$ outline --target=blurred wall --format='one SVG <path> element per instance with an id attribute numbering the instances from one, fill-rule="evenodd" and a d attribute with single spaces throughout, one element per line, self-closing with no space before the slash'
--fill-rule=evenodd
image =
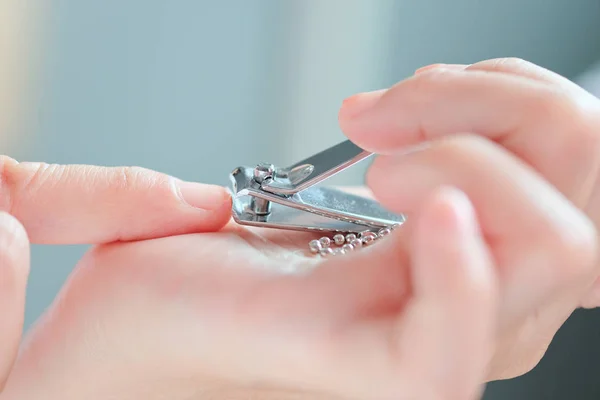
<path id="1" fill-rule="evenodd" d="M 35 67 L 38 63 L 35 57 L 39 35 L 37 29 L 39 25 L 39 10 L 31 7 L 27 0 L 1 0 L 0 5 L 0 148 L 4 153 L 13 151 L 16 143 L 24 144 L 18 134 L 21 122 L 29 116 L 29 111 L 27 95 L 28 89 L 36 83 L 31 79 L 36 71 Z"/>
<path id="2" fill-rule="evenodd" d="M 600 2 L 593 0 L 512 0 L 496 1 L 456 0 L 288 0 L 175 0 L 167 2 L 140 0 L 46 0 L 40 35 L 39 70 L 27 112 L 21 123 L 21 146 L 11 154 L 18 159 L 65 163 L 144 166 L 190 180 L 227 184 L 227 175 L 234 166 L 265 160 L 285 165 L 343 139 L 337 125 L 337 112 L 343 98 L 356 92 L 387 86 L 411 74 L 415 68 L 434 62 L 472 62 L 491 57 L 520 56 L 574 78 L 600 56 Z M 573 345 L 600 333 L 588 315 L 578 313 L 561 334 L 537 373 L 510 382 L 490 385 L 486 399 L 598 398 L 599 391 L 591 376 L 580 382 L 586 371 L 600 372 L 598 365 L 577 369 L 599 354 L 596 348 Z M 85 248 L 34 246 L 26 321 L 29 326 L 50 302 Z M 364 166 L 339 181 L 360 180 Z M 571 398 L 567 387 L 577 382 L 580 393 Z M 561 374 L 570 369 L 575 380 L 570 381 Z M 22 0 L 31 6 L 42 2 Z"/>

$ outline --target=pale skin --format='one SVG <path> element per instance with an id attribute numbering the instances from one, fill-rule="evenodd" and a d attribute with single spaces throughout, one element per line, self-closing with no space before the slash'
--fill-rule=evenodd
<path id="1" fill-rule="evenodd" d="M 186 184 L 149 170 L 18 163 L 6 157 L 1 160 L 0 235 L 1 301 L 0 379 L 4 388 L 0 400 L 27 399 L 448 399 L 477 399 L 486 381 L 520 376 L 538 364 L 554 334 L 575 308 L 600 306 L 596 231 L 600 220 L 600 101 L 566 79 L 523 60 L 502 59 L 467 65 L 433 65 L 386 90 L 352 96 L 340 109 L 340 126 L 350 140 L 379 154 L 366 178 L 372 195 L 392 211 L 407 213 L 409 222 L 379 244 L 342 257 L 319 259 L 304 253 L 310 235 L 245 229 L 229 221 L 230 200 L 223 188 L 197 184 Z M 18 357 L 29 258 L 28 243 L 92 243 L 97 245 L 80 262 L 54 304 L 24 340 Z"/>

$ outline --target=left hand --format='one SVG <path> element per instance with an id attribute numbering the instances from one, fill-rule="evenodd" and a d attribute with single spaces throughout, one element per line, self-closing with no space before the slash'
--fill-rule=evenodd
<path id="1" fill-rule="evenodd" d="M 490 352 L 496 303 L 494 271 L 468 199 L 456 191 L 444 189 L 427 200 L 413 227 L 350 256 L 322 259 L 309 254 L 307 244 L 315 235 L 273 230 L 248 229 L 232 223 L 218 233 L 206 233 L 100 246 L 85 255 L 56 301 L 30 336 L 7 384 L 4 400 L 139 399 L 199 400 L 204 399 L 310 400 L 377 399 L 475 400 L 479 396 Z"/>

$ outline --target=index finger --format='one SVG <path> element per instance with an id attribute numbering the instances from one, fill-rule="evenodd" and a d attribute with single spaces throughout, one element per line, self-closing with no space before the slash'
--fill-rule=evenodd
<path id="1" fill-rule="evenodd" d="M 558 79 L 549 79 L 545 72 L 544 79 L 533 79 L 529 76 L 491 71 L 480 66 L 471 68 L 434 68 L 416 75 L 384 91 L 356 95 L 345 102 L 340 111 L 340 125 L 347 136 L 361 147 L 380 153 L 396 153 L 409 146 L 455 133 L 475 133 L 500 143 L 531 165 L 572 200 L 581 205 L 589 198 L 591 187 L 598 171 L 600 139 L 595 127 L 600 123 L 600 101 L 582 89 L 578 90 Z M 529 66 L 528 75 L 533 74 Z"/>
<path id="2" fill-rule="evenodd" d="M 20 163 L 6 156 L 0 156 L 0 211 L 6 211 L 18 219 L 24 226 L 32 243 L 51 244 L 97 244 L 118 241 L 139 240 L 186 233 L 218 230 L 226 224 L 230 216 L 230 196 L 224 187 L 190 182 L 184 182 L 164 174 L 138 167 L 105 167 L 85 165 L 62 165 L 26 162 Z"/>

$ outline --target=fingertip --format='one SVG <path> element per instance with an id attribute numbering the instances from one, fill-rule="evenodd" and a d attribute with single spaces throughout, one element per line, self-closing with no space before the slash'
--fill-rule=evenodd
<path id="1" fill-rule="evenodd" d="M 379 131 L 377 121 L 377 116 L 373 116 L 373 110 L 378 108 L 378 105 L 389 89 L 383 89 L 375 91 L 356 94 L 345 99 L 338 113 L 338 121 L 340 128 L 347 138 L 360 147 L 368 151 L 379 153 L 386 151 L 385 140 L 382 143 L 381 138 L 385 139 L 386 135 Z"/>
<path id="2" fill-rule="evenodd" d="M 232 216 L 231 212 L 232 208 L 232 198 L 229 192 L 225 190 L 225 196 L 223 201 L 219 207 L 213 211 L 213 217 L 214 219 L 212 231 L 216 231 L 220 230 L 228 224 L 232 220 Z"/>
<path id="3" fill-rule="evenodd" d="M 427 345 L 429 349 L 437 349 L 439 353 L 432 352 L 433 381 L 439 382 L 438 386 L 445 391 L 457 394 L 457 398 L 472 398 L 473 394 L 479 391 L 479 385 L 486 377 L 485 371 L 492 349 L 496 305 L 492 265 L 484 242 L 479 233 L 475 209 L 466 194 L 453 187 L 441 187 L 430 196 L 416 216 L 416 230 L 411 254 L 413 282 L 415 297 L 412 310 L 411 337 L 415 338 L 425 330 L 431 332 Z M 457 359 L 463 360 L 457 365 Z"/>
<path id="4" fill-rule="evenodd" d="M 209 210 L 205 210 L 199 217 L 203 220 L 199 225 L 199 231 L 210 232 L 215 232 L 220 230 L 231 221 L 232 216 L 231 212 L 232 206 L 232 198 L 229 192 L 222 187 L 212 189 L 219 193 L 218 197 L 219 201 L 212 204 Z"/>
<path id="5" fill-rule="evenodd" d="M 379 154 L 396 154 L 406 151 L 407 147 L 422 142 L 423 137 L 419 137 L 420 132 L 418 122 L 411 109 L 415 107 L 410 104 L 412 100 L 400 95 L 400 89 L 406 81 L 403 81 L 388 89 L 354 95 L 344 101 L 338 115 L 339 126 L 343 133 L 353 142 L 363 149 Z"/>
<path id="6" fill-rule="evenodd" d="M 387 91 L 387 89 L 383 89 L 374 91 L 359 93 L 351 96 L 343 100 L 339 115 L 341 119 L 352 119 L 367 111 L 376 105 Z"/>
<path id="7" fill-rule="evenodd" d="M 191 182 L 174 179 L 174 184 L 176 188 L 176 191 L 183 203 L 193 208 L 208 211 L 219 211 L 230 202 L 231 197 L 227 189 L 221 186 L 196 182 Z"/>
<path id="8" fill-rule="evenodd" d="M 224 227 L 230 220 L 231 216 L 232 198 L 231 192 L 225 187 L 212 184 L 207 184 L 196 182 L 183 181 L 172 177 L 172 182 L 176 193 L 184 208 L 188 211 L 200 211 L 192 213 L 196 222 L 192 228 L 195 231 L 204 231 L 208 232 L 217 231 Z"/>
<path id="9" fill-rule="evenodd" d="M 489 251 L 481 233 L 474 207 L 466 194 L 454 187 L 440 187 L 428 199 L 417 214 L 416 230 L 413 245 L 413 252 L 415 263 L 416 285 L 421 288 L 424 294 L 439 297 L 452 297 L 455 301 L 470 302 L 469 298 L 489 295 L 493 282 L 493 271 Z"/>
<path id="10" fill-rule="evenodd" d="M 440 238 L 445 242 L 448 238 L 455 239 L 457 234 L 463 237 L 468 237 L 476 233 L 477 229 L 477 225 L 474 207 L 466 194 L 457 188 L 450 186 L 442 186 L 435 191 L 426 203 L 424 207 L 423 213 L 420 219 L 423 230 L 427 231 L 428 236 L 432 234 Z"/>

